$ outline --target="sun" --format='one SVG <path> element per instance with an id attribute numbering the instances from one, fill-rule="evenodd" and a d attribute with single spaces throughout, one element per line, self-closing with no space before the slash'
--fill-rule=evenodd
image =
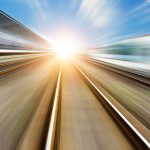
<path id="1" fill-rule="evenodd" d="M 60 30 L 54 31 L 52 35 L 51 36 L 51 40 L 52 48 L 56 54 L 62 58 L 69 58 L 75 54 L 77 54 L 81 52 L 86 46 L 85 38 L 84 37 L 82 33 L 80 32 L 79 34 L 78 30 L 68 29 L 64 28 L 62 31 L 62 29 Z"/>
<path id="2" fill-rule="evenodd" d="M 57 43 L 54 47 L 55 52 L 56 52 L 60 57 L 65 58 L 69 57 L 74 54 L 72 53 L 75 53 L 76 45 L 74 44 L 69 40 L 62 40 L 58 42 Z"/>
<path id="3" fill-rule="evenodd" d="M 61 34 L 61 37 L 60 35 L 55 38 L 55 40 L 53 42 L 53 46 L 54 50 L 58 56 L 62 57 L 63 58 L 67 58 L 71 56 L 77 52 L 80 46 L 79 47 L 80 42 L 75 37 L 71 36 L 71 33 L 69 37 L 69 34 L 65 35 L 67 34 Z"/>

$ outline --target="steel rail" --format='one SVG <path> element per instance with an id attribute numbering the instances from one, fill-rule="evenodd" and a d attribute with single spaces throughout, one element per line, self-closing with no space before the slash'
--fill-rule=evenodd
<path id="1" fill-rule="evenodd" d="M 132 142 L 140 149 L 149 150 L 150 148 L 150 142 L 135 128 L 126 118 L 110 101 L 104 94 L 104 93 L 101 92 L 92 82 L 74 63 L 72 63 L 73 65 L 83 78 L 87 84 L 88 84 L 91 89 L 96 95 L 104 105 L 108 111 L 109 111 L 112 116 L 120 126 L 125 132 L 130 139 L 131 137 Z"/>
<path id="2" fill-rule="evenodd" d="M 58 108 L 59 99 L 60 91 L 61 76 L 62 72 L 62 64 L 61 62 L 58 78 L 56 88 L 54 99 L 53 105 L 52 112 L 49 125 L 48 133 L 46 143 L 45 150 L 53 150 L 54 146 L 55 137 L 56 127 L 57 120 Z"/>

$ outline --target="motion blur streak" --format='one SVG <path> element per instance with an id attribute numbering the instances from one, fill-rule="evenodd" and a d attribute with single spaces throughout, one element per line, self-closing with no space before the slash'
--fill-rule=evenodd
<path id="1" fill-rule="evenodd" d="M 138 119 L 142 122 L 144 126 L 146 126 L 149 130 L 150 118 L 149 119 L 150 110 L 149 112 L 150 103 L 149 99 L 150 95 L 150 88 L 141 84 L 138 83 L 129 78 L 126 77 L 113 71 L 91 63 L 92 62 L 86 62 L 82 60 L 74 60 L 78 65 L 90 78 L 101 90 L 102 86 L 108 93 L 131 113 Z M 149 135 L 150 134 L 146 135 L 149 136 Z"/>
<path id="2" fill-rule="evenodd" d="M 18 142 L 27 124 L 32 117 L 46 88 L 47 84 L 51 79 L 51 88 L 48 90 L 52 91 L 51 89 L 54 85 L 55 78 L 56 74 L 55 68 L 57 64 L 56 60 L 54 58 L 50 58 L 50 59 L 43 60 L 43 62 L 38 62 L 30 66 L 23 68 L 19 69 L 18 71 L 14 71 L 13 74 L 10 73 L 4 76 L 0 80 L 0 85 L 1 83 L 0 90 L 0 95 L 1 99 L 0 113 L 3 114 L 0 118 L 1 125 L 0 132 L 0 143 L 2 150 L 5 146 L 5 149 L 9 149 L 13 148 L 14 149 Z M 49 69 L 46 68 L 48 67 Z"/>
<path id="3" fill-rule="evenodd" d="M 100 149 L 98 148 L 107 149 L 118 149 L 119 147 L 122 149 L 132 149 L 132 146 L 129 141 L 125 138 L 123 134 L 105 110 L 102 105 L 100 105 L 95 96 L 90 90 L 77 71 L 68 62 L 64 62 L 64 69 L 62 75 L 62 84 L 61 107 L 61 111 L 60 115 L 61 120 L 60 125 L 60 138 L 60 142 L 58 148 L 62 150 L 79 149 L 88 149 L 86 150 L 95 149 Z M 105 138 L 102 136 L 105 135 Z M 104 139 L 107 138 L 107 141 Z M 109 141 L 109 145 L 107 144 Z"/>
<path id="4" fill-rule="evenodd" d="M 150 0 L 44 0 L 0 0 L 0 150 L 101 150 L 139 150 L 150 150 Z"/>

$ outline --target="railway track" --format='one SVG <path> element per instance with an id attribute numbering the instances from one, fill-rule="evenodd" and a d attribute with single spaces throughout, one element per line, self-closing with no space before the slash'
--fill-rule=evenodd
<path id="1" fill-rule="evenodd" d="M 65 62 L 61 65 L 58 78 L 57 83 L 54 100 L 53 104 L 52 113 L 50 117 L 50 121 L 45 149 L 47 150 L 58 149 L 112 149 L 143 149 L 145 150 L 150 148 L 150 143 L 126 118 L 109 100 L 92 82 L 76 65 L 69 62 Z"/>
<path id="2" fill-rule="evenodd" d="M 25 130 L 27 130 L 19 144 L 17 148 L 23 150 L 27 148 L 32 148 L 50 150 L 54 149 L 56 150 L 61 149 L 59 150 L 82 149 L 143 149 L 145 150 L 150 148 L 149 138 L 148 140 L 138 128 L 137 128 L 120 111 L 110 100 L 92 81 L 74 62 L 69 61 L 65 61 L 60 65 L 57 82 L 53 83 L 55 84 L 54 88 L 51 92 L 51 96 L 48 96 L 49 90 L 48 88 L 46 94 L 48 104 L 49 103 L 46 107 L 45 116 L 43 113 L 43 118 L 44 122 L 39 123 L 38 116 L 31 121 L 31 125 Z M 23 67 L 29 64 L 36 62 L 42 61 L 49 58 L 49 56 L 40 56 L 35 58 L 17 61 L 10 61 L 9 63 L 5 63 L 1 64 L 1 75 L 6 73 Z M 37 124 L 41 124 L 38 133 L 34 128 Z M 41 114 L 43 104 L 40 105 L 38 114 Z M 30 142 L 33 136 L 39 135 L 39 138 L 34 137 L 34 142 Z"/>

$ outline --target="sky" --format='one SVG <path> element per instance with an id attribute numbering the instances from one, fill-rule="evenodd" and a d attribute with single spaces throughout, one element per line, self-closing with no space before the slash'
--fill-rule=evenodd
<path id="1" fill-rule="evenodd" d="M 0 9 L 26 26 L 51 42 L 56 42 L 60 40 L 65 37 L 69 39 L 71 38 L 79 44 L 79 47 L 95 48 L 115 41 L 141 35 L 150 34 L 150 0 L 0 0 Z"/>

